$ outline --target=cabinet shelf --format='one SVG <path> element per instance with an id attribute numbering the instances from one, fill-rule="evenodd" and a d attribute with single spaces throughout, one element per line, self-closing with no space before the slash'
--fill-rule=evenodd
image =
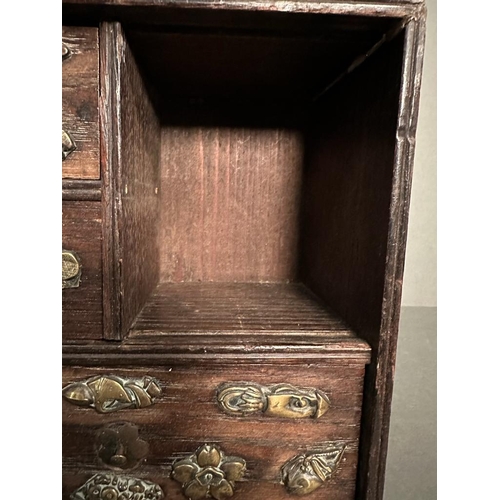
<path id="1" fill-rule="evenodd" d="M 399 315 L 424 36 L 425 8 L 419 0 L 340 1 L 180 1 L 64 0 L 63 22 L 76 28 L 87 26 L 94 56 L 92 102 L 83 95 L 66 106 L 68 114 L 90 121 L 89 107 L 97 112 L 91 139 L 99 146 L 99 174 L 93 181 L 72 180 L 63 209 L 63 249 L 73 251 L 82 265 L 79 287 L 65 288 L 63 346 L 66 382 L 71 383 L 85 376 L 156 377 L 168 391 L 157 407 L 147 408 L 140 418 L 153 446 L 146 476 L 160 483 L 168 497 L 180 490 L 164 475 L 166 456 L 192 452 L 201 443 L 231 441 L 227 449 L 255 464 L 266 464 L 267 477 L 254 475 L 241 486 L 241 499 L 268 495 L 271 482 L 277 497 L 287 494 L 276 482 L 283 464 L 293 455 L 281 456 L 283 438 L 273 430 L 271 446 L 262 448 L 242 418 L 239 430 L 215 406 L 216 387 L 229 381 L 249 381 L 271 387 L 281 383 L 324 391 L 336 409 L 307 429 L 305 441 L 292 429 L 285 440 L 299 451 L 336 436 L 351 443 L 335 484 L 322 487 L 321 499 L 333 496 L 348 499 L 381 500 Z M 82 442 L 88 451 L 80 465 L 81 445 L 69 439 L 65 499 L 85 482 L 84 467 L 95 468 L 94 443 L 89 433 Z M 85 39 L 63 39 L 74 54 L 65 61 L 66 81 L 70 70 L 86 71 L 89 62 L 78 51 Z M 77 414 L 78 407 L 66 406 L 66 416 L 88 423 L 91 412 Z M 81 139 L 72 160 L 87 152 Z M 251 435 L 252 446 L 241 449 L 244 435 Z"/>
<path id="2" fill-rule="evenodd" d="M 257 334 L 263 332 L 267 335 L 326 336 L 344 338 L 354 336 L 354 332 L 336 315 L 302 284 L 287 283 L 160 283 L 153 292 L 131 328 L 130 336 L 154 336 L 186 334 Z"/>

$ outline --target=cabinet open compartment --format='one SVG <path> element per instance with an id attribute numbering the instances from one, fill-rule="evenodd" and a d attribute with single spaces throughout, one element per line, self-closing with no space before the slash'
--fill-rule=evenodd
<path id="1" fill-rule="evenodd" d="M 117 85 L 102 92 L 109 100 L 107 123 L 115 126 L 107 141 L 107 204 L 113 223 L 105 232 L 108 237 L 109 295 L 116 298 L 107 312 L 108 338 L 182 334 L 252 333 L 351 336 L 382 299 L 384 268 L 389 222 L 405 30 L 401 19 L 352 16 L 283 16 L 279 27 L 270 16 L 239 13 L 230 24 L 222 18 L 193 16 L 190 23 L 166 22 L 153 26 L 106 24 L 101 26 L 101 49 L 108 73 L 117 74 Z"/>
<path id="2" fill-rule="evenodd" d="M 257 379 L 264 385 L 286 382 L 299 387 L 320 387 L 330 393 L 336 409 L 328 414 L 342 424 L 345 435 L 327 422 L 323 433 L 317 425 L 302 434 L 292 431 L 302 449 L 336 435 L 352 439 L 351 454 L 337 498 L 382 500 L 401 290 L 425 28 L 425 5 L 418 0 L 331 1 L 131 0 L 63 0 L 63 25 L 99 28 L 99 81 L 100 179 L 71 183 L 68 201 L 90 201 L 97 212 L 92 222 L 102 222 L 102 265 L 96 283 L 104 307 L 93 312 L 103 321 L 86 338 L 72 327 L 63 345 L 63 362 L 73 372 L 71 383 L 85 373 L 160 375 L 169 389 L 164 403 L 172 404 L 171 391 L 177 391 L 178 403 L 192 412 L 191 422 L 175 409 L 176 421 L 164 416 L 143 421 L 160 447 L 139 475 L 158 480 L 167 494 L 179 495 L 179 484 L 167 485 L 169 460 L 154 428 L 171 436 L 172 452 L 191 452 L 201 443 L 217 442 L 233 432 L 236 437 L 227 449 L 236 453 L 253 430 L 226 424 L 220 436 L 213 435 L 205 417 L 189 403 L 200 387 L 204 411 L 215 402 L 213 388 L 220 382 Z M 82 451 L 73 428 L 88 424 L 88 413 L 75 414 L 66 404 L 66 415 L 75 415 L 69 426 L 65 486 L 66 495 L 80 487 L 96 467 L 92 439 L 83 439 L 88 451 L 80 462 Z M 259 480 L 265 497 L 271 485 L 279 499 L 288 494 L 277 481 L 282 458 L 266 453 L 256 457 L 246 448 L 240 453 L 266 472 Z M 281 454 L 281 438 L 272 428 L 266 446 Z M 352 399 L 345 409 L 350 421 L 339 411 L 337 395 Z M 187 425 L 204 433 L 193 435 L 193 447 L 185 438 Z M 86 231 L 74 229 L 84 245 L 95 236 Z M 256 495 L 248 481 L 249 499 Z M 83 274 L 90 269 L 83 258 Z M 324 499 L 332 496 L 325 486 Z"/>

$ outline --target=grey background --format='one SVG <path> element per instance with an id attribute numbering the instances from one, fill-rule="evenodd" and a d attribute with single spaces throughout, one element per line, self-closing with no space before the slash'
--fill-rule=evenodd
<path id="1" fill-rule="evenodd" d="M 437 496 L 436 469 L 437 465 L 436 426 L 436 321 L 437 315 L 436 278 L 436 50 L 437 0 L 427 0 L 428 12 L 426 46 L 415 159 L 403 295 L 403 301 L 396 367 L 384 500 L 435 500 Z"/>
<path id="2" fill-rule="evenodd" d="M 436 141 L 436 90 L 437 86 L 436 77 L 436 37 L 437 16 L 436 9 L 437 0 L 427 0 L 427 6 L 428 12 L 423 74 L 418 122 L 417 129 L 415 159 L 411 199 L 405 272 L 403 287 L 403 306 L 422 307 L 437 307 L 436 293 L 436 154 L 437 150 Z"/>

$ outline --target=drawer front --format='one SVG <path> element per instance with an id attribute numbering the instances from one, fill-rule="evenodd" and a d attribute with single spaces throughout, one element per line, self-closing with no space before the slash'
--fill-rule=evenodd
<path id="1" fill-rule="evenodd" d="M 63 203 L 62 225 L 63 265 L 62 316 L 62 324 L 63 340 L 94 339 L 101 339 L 103 334 L 102 260 L 102 223 L 101 206 L 99 202 L 72 201 Z M 68 273 L 65 277 L 65 270 L 69 268 Z"/>
<path id="2" fill-rule="evenodd" d="M 132 449 L 130 460 L 121 472 L 159 484 L 168 499 L 186 499 L 183 491 L 189 484 L 182 484 L 171 477 L 172 469 L 181 459 L 197 462 L 196 451 L 205 444 L 216 447 L 229 457 L 238 457 L 246 462 L 246 474 L 234 483 L 234 497 L 246 500 L 261 498 L 281 500 L 293 497 L 283 483 L 282 468 L 293 459 L 301 461 L 300 455 L 311 456 L 342 448 L 343 452 L 331 475 L 324 481 L 318 480 L 311 498 L 320 499 L 354 500 L 354 496 L 364 365 L 345 361 L 324 361 L 310 365 L 280 366 L 264 362 L 229 362 L 225 365 L 201 364 L 197 361 L 187 364 L 172 364 L 164 367 L 127 369 L 114 366 L 110 368 L 67 367 L 63 369 L 64 388 L 63 415 L 64 499 L 96 473 L 117 470 L 102 451 L 101 433 L 123 432 L 118 428 L 122 425 L 136 427 L 136 433 L 126 432 L 120 449 Z M 320 417 L 314 413 L 303 418 L 287 418 L 258 409 L 244 416 L 234 416 L 224 411 L 218 400 L 217 388 L 226 387 L 228 382 L 246 383 L 255 387 L 268 387 L 271 391 L 279 384 L 290 384 L 297 388 L 316 388 L 329 399 L 328 409 L 323 406 Z M 150 403 L 137 391 L 141 402 L 109 413 L 99 413 L 95 408 L 73 404 L 68 400 L 78 400 L 86 392 L 71 384 L 97 377 L 89 385 L 106 393 L 104 378 L 120 376 L 132 386 L 144 384 L 144 377 L 154 377 L 161 387 L 161 394 L 151 397 Z M 288 476 L 287 480 L 297 482 L 300 478 Z M 148 444 L 138 446 L 137 439 Z M 134 457 L 134 449 L 143 451 Z"/>
<path id="3" fill-rule="evenodd" d="M 63 27 L 62 34 L 63 51 L 62 72 L 62 113 L 63 147 L 62 178 L 98 179 L 100 175 L 99 118 L 98 105 L 99 64 L 98 28 L 74 27 Z"/>

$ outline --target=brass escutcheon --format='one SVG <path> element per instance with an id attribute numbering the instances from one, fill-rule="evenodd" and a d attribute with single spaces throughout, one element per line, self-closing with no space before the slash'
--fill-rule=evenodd
<path id="1" fill-rule="evenodd" d="M 245 382 L 228 382 L 220 386 L 217 390 L 217 400 L 220 408 L 228 414 L 236 416 L 243 416 L 260 412 L 267 416 L 295 419 L 300 418 L 318 418 L 325 414 L 329 408 L 330 402 L 327 396 L 323 391 L 312 388 L 301 388 L 286 384 L 280 384 L 269 386 Z"/>
<path id="2" fill-rule="evenodd" d="M 295 456 L 286 463 L 281 469 L 281 481 L 289 494 L 300 496 L 307 495 L 315 491 L 329 479 L 330 479 L 338 467 L 345 450 L 345 445 L 341 443 L 336 443 L 323 451 L 317 452 L 312 452 Z"/>
<path id="3" fill-rule="evenodd" d="M 136 467 L 146 456 L 149 450 L 149 443 L 139 438 L 139 427 L 130 423 L 113 423 L 99 430 L 96 437 L 96 448 L 97 454 L 102 464 L 110 468 L 124 470 Z"/>

